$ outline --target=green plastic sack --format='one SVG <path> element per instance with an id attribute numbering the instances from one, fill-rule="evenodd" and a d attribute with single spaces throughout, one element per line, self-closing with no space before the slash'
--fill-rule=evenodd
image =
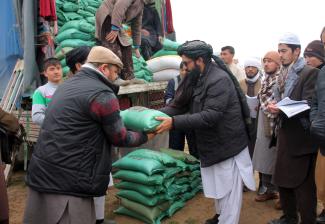
<path id="1" fill-rule="evenodd" d="M 182 168 L 178 167 L 172 167 L 174 168 L 169 168 L 165 169 L 164 173 L 162 173 L 163 177 L 165 178 L 169 178 L 173 177 L 178 173 L 182 171 Z"/>
<path id="2" fill-rule="evenodd" d="M 157 174 L 149 176 L 143 173 L 134 171 L 124 170 L 120 170 L 113 175 L 114 178 L 141 184 L 146 185 L 162 185 L 164 181 L 163 176 L 159 174 Z"/>
<path id="3" fill-rule="evenodd" d="M 90 12 L 85 10 L 79 9 L 77 12 L 78 14 L 85 18 L 88 17 L 94 16 L 95 15 Z"/>
<path id="4" fill-rule="evenodd" d="M 154 54 L 153 55 L 151 58 L 154 58 L 164 56 L 174 55 L 178 55 L 177 52 L 177 51 L 172 50 L 168 50 L 162 49 L 158 51 Z"/>
<path id="5" fill-rule="evenodd" d="M 163 49 L 173 51 L 177 51 L 177 50 L 180 45 L 179 43 L 172 41 L 166 38 L 164 38 L 163 45 Z"/>
<path id="6" fill-rule="evenodd" d="M 172 177 L 168 179 L 164 179 L 163 184 L 164 187 L 166 188 L 170 187 L 173 183 L 175 179 L 175 177 Z"/>
<path id="7" fill-rule="evenodd" d="M 198 170 L 196 170 L 192 172 L 191 175 L 190 179 L 193 180 L 196 178 L 200 177 L 201 176 L 201 172 Z"/>
<path id="8" fill-rule="evenodd" d="M 64 77 L 70 72 L 70 68 L 67 66 L 66 66 L 62 68 L 62 72 Z"/>
<path id="9" fill-rule="evenodd" d="M 66 1 L 66 3 L 65 1 L 62 7 L 62 10 L 65 12 L 74 12 L 78 11 L 79 7 L 78 4 L 77 4 L 70 2 Z"/>
<path id="10" fill-rule="evenodd" d="M 198 178 L 196 179 L 192 181 L 191 181 L 190 185 L 191 189 L 194 189 L 200 186 L 201 184 L 202 186 L 202 182 L 201 178 Z"/>
<path id="11" fill-rule="evenodd" d="M 170 217 L 173 215 L 179 210 L 185 206 L 185 203 L 182 201 L 176 201 L 178 202 L 174 202 L 166 212 L 169 218 Z"/>
<path id="12" fill-rule="evenodd" d="M 174 158 L 182 161 L 189 164 L 194 164 L 199 163 L 199 160 L 197 159 L 193 156 L 189 154 L 182 151 L 170 149 L 168 149 L 163 148 L 159 150 L 169 155 Z"/>
<path id="13" fill-rule="evenodd" d="M 151 159 L 158 161 L 165 166 L 170 167 L 176 167 L 176 160 L 170 156 L 164 153 L 157 151 L 146 149 L 138 149 L 128 154 L 127 156 L 136 156 L 144 158 Z"/>
<path id="14" fill-rule="evenodd" d="M 181 168 L 182 172 L 183 171 L 187 170 L 187 164 L 186 164 L 180 160 L 176 160 L 177 162 L 177 167 Z"/>
<path id="15" fill-rule="evenodd" d="M 200 164 L 191 164 L 187 165 L 187 170 L 192 171 L 200 170 Z"/>
<path id="16" fill-rule="evenodd" d="M 90 46 L 90 47 L 95 45 L 95 42 L 93 41 L 88 41 L 77 39 L 67 39 L 65 40 L 60 43 L 60 47 L 62 48 L 66 47 L 70 47 L 74 48 L 82 46 Z"/>
<path id="17" fill-rule="evenodd" d="M 95 26 L 89 23 L 85 20 L 77 20 L 75 21 L 70 21 L 64 24 L 59 31 L 62 32 L 68 29 L 74 28 L 83 32 L 90 33 L 94 33 L 95 31 Z"/>
<path id="18" fill-rule="evenodd" d="M 177 177 L 175 178 L 188 177 L 188 179 L 191 175 L 191 172 L 187 171 L 182 171 L 184 172 L 180 172 L 175 175 Z"/>
<path id="19" fill-rule="evenodd" d="M 150 132 L 155 130 L 156 128 L 161 122 L 156 120 L 155 117 L 170 117 L 164 113 L 157 110 L 150 109 L 143 107 L 136 106 L 120 112 L 120 115 L 125 125 L 128 129 L 130 129 L 138 131 Z"/>
<path id="20" fill-rule="evenodd" d="M 114 162 L 112 166 L 121 170 L 131 170 L 141 172 L 150 176 L 151 175 L 163 172 L 165 167 L 158 161 L 156 160 L 145 158 L 139 156 L 133 155 L 128 155 Z"/>
<path id="21" fill-rule="evenodd" d="M 57 22 L 58 20 L 58 24 L 59 30 L 65 23 L 65 21 L 62 21 L 58 19 Z"/>
<path id="22" fill-rule="evenodd" d="M 59 59 L 59 60 L 63 60 L 61 59 L 65 58 L 65 55 L 74 48 L 70 47 L 66 47 L 64 48 L 57 48 L 56 51 L 55 57 Z"/>
<path id="23" fill-rule="evenodd" d="M 182 185 L 174 184 L 174 183 L 166 189 L 166 194 L 167 194 L 169 198 L 173 198 L 177 195 L 183 193 L 187 191 L 189 187 L 189 185 Z"/>
<path id="24" fill-rule="evenodd" d="M 132 218 L 134 218 L 148 224 L 156 224 L 156 221 L 154 220 L 150 220 L 145 217 L 142 215 L 137 213 L 122 206 L 121 205 L 118 209 L 114 210 L 114 212 L 115 214 L 128 216 Z"/>
<path id="25" fill-rule="evenodd" d="M 98 8 L 100 7 L 101 3 L 101 1 L 92 0 L 88 0 L 89 7 L 90 6 L 91 6 L 97 9 Z"/>
<path id="26" fill-rule="evenodd" d="M 84 10 L 88 12 L 89 12 L 93 15 L 95 15 L 97 11 L 97 8 L 93 7 L 89 4 L 89 6 Z"/>
<path id="27" fill-rule="evenodd" d="M 190 182 L 190 179 L 187 177 L 183 177 L 181 178 L 175 179 L 175 182 L 174 183 L 178 185 L 181 185 L 186 184 Z"/>
<path id="28" fill-rule="evenodd" d="M 146 196 L 141 194 L 136 191 L 128 190 L 120 190 L 116 195 L 120 198 L 125 198 L 141 204 L 147 206 L 154 206 L 161 203 L 165 202 L 170 199 L 166 194 L 157 194 L 153 196 Z"/>
<path id="29" fill-rule="evenodd" d="M 70 28 L 72 29 L 63 30 L 65 31 L 59 33 L 56 37 L 55 39 L 57 43 L 59 43 L 67 39 L 78 39 L 88 41 L 93 39 L 93 36 L 91 34 L 80 31 L 74 28 Z"/>
<path id="30" fill-rule="evenodd" d="M 201 185 L 197 187 L 188 192 L 186 192 L 182 195 L 181 199 L 182 201 L 186 201 L 194 197 L 198 192 L 202 190 L 202 185 Z"/>
<path id="31" fill-rule="evenodd" d="M 152 82 L 153 78 L 153 76 L 152 72 L 148 71 L 150 70 L 144 69 L 136 72 L 134 72 L 135 77 L 138 79 L 142 79 L 149 82 Z"/>
<path id="32" fill-rule="evenodd" d="M 136 191 L 142 194 L 147 196 L 151 196 L 165 191 L 164 187 L 161 185 L 152 185 L 152 186 L 135 183 L 126 181 L 122 181 L 113 185 L 119 189 L 131 190 Z"/>
<path id="33" fill-rule="evenodd" d="M 85 18 L 88 23 L 91 24 L 95 25 L 95 20 L 96 20 L 94 16 L 90 17 Z"/>
<path id="34" fill-rule="evenodd" d="M 56 6 L 57 10 L 61 8 L 62 8 L 62 7 L 64 3 L 60 0 L 56 0 Z"/>
<path id="35" fill-rule="evenodd" d="M 84 18 L 80 15 L 78 14 L 80 13 L 72 12 L 64 12 L 63 14 L 65 22 L 66 21 L 79 20 L 83 19 Z"/>
<path id="36" fill-rule="evenodd" d="M 121 205 L 125 208 L 139 215 L 150 221 L 147 223 L 153 223 L 157 224 L 160 223 L 160 220 L 167 215 L 167 209 L 170 207 L 171 203 L 167 202 L 157 205 L 153 207 L 146 206 L 136 202 L 123 198 L 121 198 Z"/>
<path id="37" fill-rule="evenodd" d="M 67 66 L 66 63 L 66 61 L 64 57 L 61 61 L 60 59 L 61 66 L 63 67 Z"/>

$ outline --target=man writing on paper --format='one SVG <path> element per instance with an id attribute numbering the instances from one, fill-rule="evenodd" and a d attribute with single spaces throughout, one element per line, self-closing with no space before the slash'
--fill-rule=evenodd
<path id="1" fill-rule="evenodd" d="M 240 81 L 240 86 L 247 98 L 247 102 L 250 108 L 250 113 L 254 127 L 254 136 L 252 140 L 250 140 L 248 145 L 251 158 L 252 158 L 254 150 L 256 138 L 257 127 L 256 122 L 256 118 L 258 103 L 257 96 L 260 90 L 261 86 L 261 76 L 262 76 L 260 72 L 261 64 L 256 58 L 251 58 L 246 60 L 244 64 L 246 77 L 245 78 L 245 79 Z"/>
<path id="2" fill-rule="evenodd" d="M 279 121 L 277 124 L 277 156 L 273 180 L 274 184 L 278 186 L 279 190 L 281 203 L 283 211 L 283 216 L 278 219 L 270 221 L 269 224 L 297 224 L 299 220 L 298 211 L 300 214 L 302 224 L 316 223 L 316 208 L 317 202 L 315 180 L 314 176 L 317 151 L 317 147 L 313 142 L 310 136 L 309 128 L 310 124 L 309 119 L 309 111 L 306 111 L 289 118 L 282 114 L 274 103 L 268 105 L 268 110 L 274 114 L 279 114 Z M 288 97 L 293 100 L 299 101 L 306 100 L 310 105 L 313 94 L 318 73 L 318 70 L 305 65 L 304 59 L 300 57 L 301 47 L 299 38 L 294 34 L 288 33 L 281 38 L 278 44 L 278 51 L 280 55 L 282 66 L 274 92 L 277 101 Z"/>

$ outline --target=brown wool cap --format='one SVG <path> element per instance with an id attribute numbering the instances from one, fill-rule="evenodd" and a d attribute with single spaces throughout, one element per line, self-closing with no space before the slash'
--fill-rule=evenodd
<path id="1" fill-rule="evenodd" d="M 263 60 L 265 59 L 269 59 L 275 62 L 276 64 L 281 65 L 280 56 L 278 52 L 274 51 L 271 51 L 267 52 L 263 58 Z"/>
<path id="2" fill-rule="evenodd" d="M 304 56 L 313 57 L 315 57 L 319 59 L 323 62 L 325 62 L 325 53 L 324 46 L 322 42 L 318 40 L 313 40 L 315 41 L 310 42 L 305 49 L 304 54 Z"/>
<path id="3" fill-rule="evenodd" d="M 94 46 L 89 53 L 86 63 L 102 63 L 115 65 L 119 67 L 121 69 L 123 68 L 123 64 L 119 57 L 110 50 L 107 48 L 100 46 Z"/>

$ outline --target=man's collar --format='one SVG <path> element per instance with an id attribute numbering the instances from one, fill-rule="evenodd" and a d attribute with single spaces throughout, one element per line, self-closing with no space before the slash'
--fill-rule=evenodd
<path id="1" fill-rule="evenodd" d="M 106 77 L 103 73 L 99 71 L 96 67 L 89 63 L 85 63 L 87 64 L 82 65 L 82 68 L 86 68 L 96 72 L 96 73 L 103 82 L 113 90 L 115 94 L 117 94 L 119 90 L 119 86 L 116 85 Z"/>

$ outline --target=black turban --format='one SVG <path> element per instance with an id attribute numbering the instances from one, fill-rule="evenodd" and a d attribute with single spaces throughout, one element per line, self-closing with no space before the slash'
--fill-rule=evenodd
<path id="1" fill-rule="evenodd" d="M 91 47 L 85 46 L 80 46 L 82 47 L 78 47 L 70 51 L 66 54 L 66 63 L 70 70 L 74 72 L 76 68 L 75 69 L 75 64 L 78 63 L 84 64 L 86 60 L 91 49 Z"/>
<path id="2" fill-rule="evenodd" d="M 198 40 L 194 40 L 192 41 L 188 41 L 178 47 L 177 52 L 180 55 L 184 55 L 190 58 L 195 59 L 199 57 L 205 57 L 203 56 L 212 57 L 213 53 L 213 49 L 211 45 L 208 44 L 203 41 Z"/>

